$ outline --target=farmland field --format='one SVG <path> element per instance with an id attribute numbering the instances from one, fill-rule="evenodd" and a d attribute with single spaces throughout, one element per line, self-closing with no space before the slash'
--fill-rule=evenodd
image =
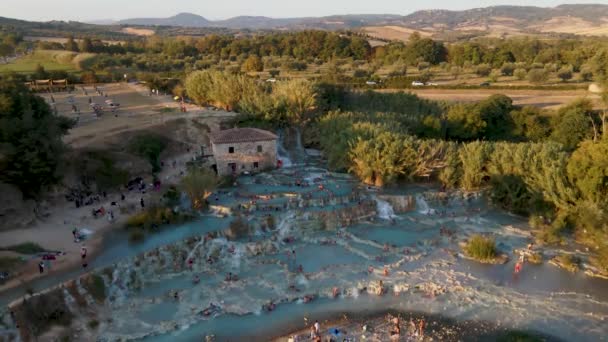
<path id="1" fill-rule="evenodd" d="M 44 50 L 37 50 L 34 53 L 20 57 L 6 64 L 0 64 L 0 73 L 16 72 L 17 73 L 33 73 L 38 65 L 41 65 L 47 71 L 62 71 L 73 72 L 79 70 L 79 63 L 95 55 L 94 54 L 88 53 L 79 53 L 66 51 Z"/>

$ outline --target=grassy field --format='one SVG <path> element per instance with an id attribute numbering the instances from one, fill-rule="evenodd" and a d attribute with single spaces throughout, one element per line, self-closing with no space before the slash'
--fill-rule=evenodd
<path id="1" fill-rule="evenodd" d="M 44 50 L 36 50 L 35 52 L 17 59 L 7 64 L 0 64 L 0 73 L 16 72 L 19 73 L 33 73 L 38 65 L 42 65 L 46 71 L 61 71 L 74 72 L 79 70 L 79 63 L 95 55 L 94 54 L 86 53 L 79 53 L 66 51 Z"/>

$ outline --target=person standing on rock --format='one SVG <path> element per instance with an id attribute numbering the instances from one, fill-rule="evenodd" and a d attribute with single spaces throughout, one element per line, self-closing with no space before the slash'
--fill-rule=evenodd
<path id="1" fill-rule="evenodd" d="M 143 197 L 140 199 L 140 204 L 142 209 L 145 208 L 145 205 Z"/>
<path id="2" fill-rule="evenodd" d="M 45 266 L 43 261 L 40 261 L 38 265 L 39 269 L 39 273 L 42 274 L 44 272 L 44 268 Z"/>

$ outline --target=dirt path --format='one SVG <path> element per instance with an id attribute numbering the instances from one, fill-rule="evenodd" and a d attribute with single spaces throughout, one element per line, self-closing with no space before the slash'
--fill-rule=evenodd
<path id="1" fill-rule="evenodd" d="M 586 98 L 591 100 L 598 108 L 601 104 L 599 96 L 584 90 L 554 90 L 515 90 L 481 89 L 468 90 L 458 89 L 410 89 L 409 91 L 423 98 L 434 100 L 439 100 L 461 102 L 472 102 L 482 100 L 494 94 L 503 94 L 512 98 L 515 105 L 528 105 L 551 109 L 555 109 L 581 98 Z M 384 90 L 381 92 L 395 92 L 399 90 Z"/>

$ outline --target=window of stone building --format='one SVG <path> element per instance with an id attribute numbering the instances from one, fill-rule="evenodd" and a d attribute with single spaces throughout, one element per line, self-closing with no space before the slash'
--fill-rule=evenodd
<path id="1" fill-rule="evenodd" d="M 259 166 L 259 163 L 258 162 L 254 162 L 253 165 L 253 166 L 256 170 Z"/>
<path id="2" fill-rule="evenodd" d="M 227 152 L 231 153 L 234 153 L 234 147 L 229 147 L 229 151 Z"/>
<path id="3" fill-rule="evenodd" d="M 263 151 L 262 145 L 258 145 L 257 148 L 257 152 L 262 153 L 260 152 L 264 152 Z"/>

